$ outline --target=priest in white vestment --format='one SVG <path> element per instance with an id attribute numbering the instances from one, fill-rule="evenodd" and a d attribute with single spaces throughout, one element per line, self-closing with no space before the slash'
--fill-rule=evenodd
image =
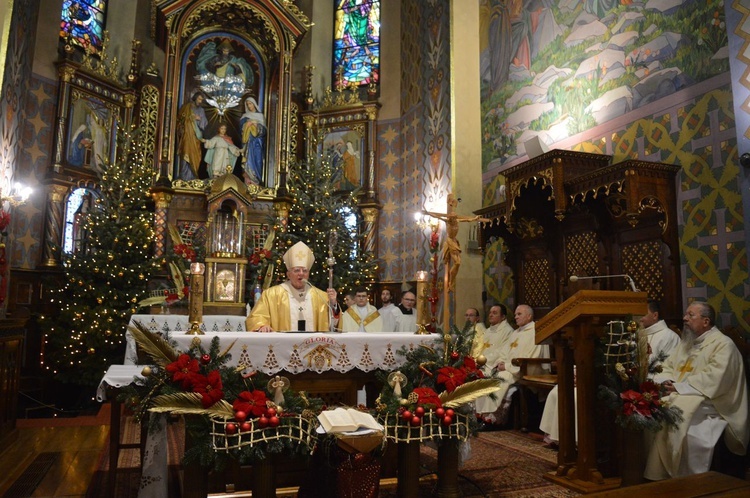
<path id="1" fill-rule="evenodd" d="M 475 334 L 472 346 L 472 356 L 475 358 L 481 354 L 485 356 L 486 362 L 482 369 L 485 375 L 491 375 L 493 367 L 498 363 L 500 354 L 509 337 L 513 333 L 513 329 L 507 320 L 507 308 L 503 305 L 494 305 L 489 308 L 488 317 L 489 326 L 483 332 Z"/>
<path id="2" fill-rule="evenodd" d="M 308 281 L 310 269 L 315 259 L 309 247 L 302 242 L 298 242 L 286 251 L 283 257 L 287 270 L 288 280 L 264 291 L 246 319 L 246 329 L 250 331 L 266 332 L 291 331 L 326 332 L 330 330 L 331 320 L 334 327 L 338 324 L 339 314 L 336 290 L 331 288 L 325 292 L 312 286 Z"/>
<path id="3" fill-rule="evenodd" d="M 354 305 L 349 307 L 343 314 L 341 320 L 341 332 L 381 332 L 384 330 L 383 321 L 379 312 L 375 307 L 369 303 L 369 295 L 366 287 L 358 287 L 355 291 L 355 300 Z"/>
<path id="4" fill-rule="evenodd" d="M 381 292 L 381 302 L 383 303 L 382 307 L 378 310 L 383 322 L 383 331 L 392 332 L 395 330 L 395 320 L 394 311 L 396 307 L 393 301 L 393 296 L 390 289 L 384 288 Z"/>
<path id="5" fill-rule="evenodd" d="M 484 335 L 486 328 L 481 318 L 481 314 L 477 308 L 468 308 L 465 312 L 465 328 L 469 328 L 473 335 L 472 347 L 469 355 L 475 358 L 481 354 L 484 346 Z"/>
<path id="6" fill-rule="evenodd" d="M 683 318 L 684 328 L 680 344 L 664 362 L 663 371 L 653 378 L 669 393 L 663 400 L 683 410 L 683 421 L 675 431 L 665 428 L 656 434 L 649 452 L 644 477 L 650 480 L 659 480 L 705 472 L 709 470 L 715 444 L 722 435 L 729 451 L 738 455 L 744 455 L 747 449 L 750 432 L 748 428 L 748 396 L 743 358 L 733 341 L 714 326 L 715 312 L 711 306 L 703 302 L 692 302 Z"/>
<path id="7" fill-rule="evenodd" d="M 475 403 L 477 416 L 489 423 L 498 423 L 504 419 L 503 406 L 503 401 L 511 386 L 520 376 L 520 367 L 512 365 L 512 359 L 521 357 L 526 358 L 536 358 L 543 357 L 547 348 L 541 345 L 535 345 L 535 325 L 533 321 L 533 310 L 528 305 L 519 305 L 516 309 L 514 317 L 519 328 L 511 333 L 496 357 L 490 358 L 485 351 L 488 361 L 484 368 L 489 368 L 493 377 L 502 379 L 502 382 L 494 400 L 487 396 L 477 399 Z"/>

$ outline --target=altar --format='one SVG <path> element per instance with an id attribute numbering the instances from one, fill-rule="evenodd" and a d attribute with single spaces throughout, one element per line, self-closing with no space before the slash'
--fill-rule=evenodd
<path id="1" fill-rule="evenodd" d="M 139 364 L 136 342 L 129 329 L 137 324 L 162 336 L 174 344 L 176 351 L 186 351 L 197 342 L 203 349 L 208 349 L 215 337 L 220 341 L 219 349 L 223 351 L 229 348 L 230 359 L 226 365 L 271 375 L 282 373 L 289 378 L 295 391 L 306 391 L 309 396 L 321 398 L 331 407 L 338 404 L 353 405 L 367 401 L 371 407 L 380 388 L 376 384 L 375 372 L 379 370 L 393 371 L 404 363 L 405 357 L 397 353 L 401 350 L 410 351 L 423 345 L 433 347 L 438 335 L 416 335 L 411 333 L 361 332 L 343 333 L 261 333 L 245 331 L 244 317 L 224 315 L 204 315 L 200 329 L 205 335 L 186 334 L 190 327 L 187 315 L 159 315 L 137 314 L 132 316 L 126 335 L 126 349 L 125 364 L 133 366 Z M 141 490 L 138 496 L 156 496 L 165 491 L 166 459 L 162 462 L 145 462 L 143 470 L 144 482 L 154 483 Z M 207 490 L 206 475 L 196 468 L 186 473 L 183 492 L 188 496 L 197 496 Z M 151 434 L 147 443 L 148 448 L 164 444 L 163 437 Z M 366 388 L 367 394 L 366 400 L 359 396 Z"/>

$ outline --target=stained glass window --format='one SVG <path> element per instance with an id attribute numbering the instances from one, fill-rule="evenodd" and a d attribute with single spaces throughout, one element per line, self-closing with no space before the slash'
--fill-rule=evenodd
<path id="1" fill-rule="evenodd" d="M 70 38 L 71 43 L 91 52 L 96 53 L 101 52 L 107 0 L 63 0 L 60 35 L 64 39 Z"/>
<path id="2" fill-rule="evenodd" d="M 335 0 L 333 81 L 335 87 L 347 86 L 351 84 L 360 85 L 365 85 L 379 81 L 380 0 Z"/>

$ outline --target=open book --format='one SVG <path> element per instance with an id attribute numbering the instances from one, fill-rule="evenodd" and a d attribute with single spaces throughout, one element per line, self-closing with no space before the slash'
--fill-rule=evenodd
<path id="1" fill-rule="evenodd" d="M 328 433 L 351 433 L 362 434 L 384 430 L 383 426 L 377 422 L 375 418 L 368 413 L 352 408 L 335 408 L 337 409 L 323 411 L 318 415 L 318 419 L 323 429 Z"/>

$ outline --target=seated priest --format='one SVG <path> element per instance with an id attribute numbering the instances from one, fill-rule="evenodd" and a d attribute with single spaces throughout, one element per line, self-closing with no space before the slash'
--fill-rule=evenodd
<path id="1" fill-rule="evenodd" d="M 491 370 L 497 363 L 497 359 L 513 329 L 507 320 L 507 308 L 501 304 L 495 304 L 490 307 L 488 314 L 488 320 L 489 326 L 485 329 L 482 323 L 476 325 L 476 332 L 473 339 L 471 353 L 472 357 L 476 358 L 480 355 L 484 355 L 486 359 L 485 368 L 482 369 L 486 375 L 491 375 Z"/>
<path id="2" fill-rule="evenodd" d="M 263 292 L 260 299 L 255 305 L 246 320 L 246 330 L 259 332 L 292 331 L 325 332 L 338 325 L 339 313 L 336 290 L 331 288 L 325 292 L 312 286 L 308 280 L 310 269 L 315 259 L 312 251 L 307 245 L 300 241 L 287 250 L 283 257 L 287 270 L 287 281 L 272 287 Z"/>
<path id="3" fill-rule="evenodd" d="M 341 320 L 341 332 L 380 332 L 384 331 L 383 321 L 377 308 L 369 303 L 369 293 L 365 287 L 361 286 L 355 289 L 354 304 L 348 308 L 343 314 Z"/>
<path id="4" fill-rule="evenodd" d="M 494 400 L 487 396 L 480 398 L 476 400 L 476 412 L 478 417 L 488 424 L 503 424 L 506 420 L 512 392 L 508 390 L 518 379 L 520 375 L 520 367 L 512 365 L 512 358 L 539 358 L 548 356 L 547 347 L 535 344 L 535 324 L 533 320 L 533 311 L 530 306 L 521 304 L 517 307 L 514 314 L 516 322 L 519 328 L 513 331 L 505 342 L 496 358 L 486 363 L 484 368 L 489 368 L 492 376 L 503 380 Z"/>
<path id="5" fill-rule="evenodd" d="M 664 428 L 655 435 L 649 451 L 644 477 L 651 480 L 659 480 L 709 471 L 715 446 L 722 434 L 728 450 L 737 455 L 745 455 L 750 434 L 748 426 L 748 394 L 743 358 L 733 341 L 714 326 L 715 310 L 705 302 L 694 302 L 689 305 L 683 318 L 684 326 L 680 343 L 662 365 L 664 370 L 653 378 L 668 394 L 664 400 L 683 411 L 683 420 L 677 429 Z"/>

